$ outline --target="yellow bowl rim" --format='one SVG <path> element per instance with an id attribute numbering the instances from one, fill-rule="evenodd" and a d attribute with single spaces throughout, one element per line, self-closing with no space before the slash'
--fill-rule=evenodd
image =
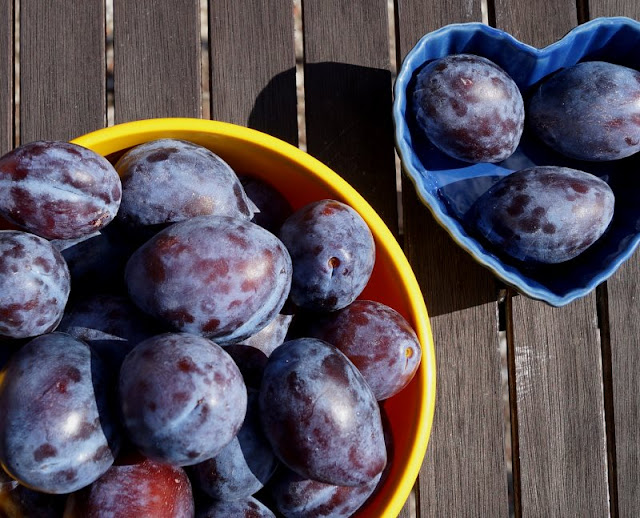
<path id="1" fill-rule="evenodd" d="M 417 334 L 423 350 L 421 365 L 416 376 L 421 376 L 425 394 L 416 420 L 418 424 L 411 456 L 405 468 L 395 491 L 382 510 L 381 516 L 397 516 L 407 500 L 419 473 L 426 453 L 435 411 L 436 381 L 435 348 L 427 311 L 423 296 L 414 273 L 396 239 L 377 213 L 355 189 L 334 171 L 307 153 L 288 143 L 262 132 L 242 126 L 225 122 L 191 118 L 155 118 L 123 123 L 98 130 L 75 138 L 71 142 L 91 149 L 104 156 L 146 141 L 170 136 L 174 133 L 194 133 L 222 135 L 259 146 L 295 162 L 311 171 L 328 185 L 342 194 L 347 202 L 360 213 L 385 248 L 389 250 L 391 259 L 400 273 L 403 283 L 406 287 L 411 301 L 411 310 Z"/>

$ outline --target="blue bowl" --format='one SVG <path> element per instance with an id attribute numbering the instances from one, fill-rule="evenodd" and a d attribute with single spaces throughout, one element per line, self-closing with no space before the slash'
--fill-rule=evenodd
<path id="1" fill-rule="evenodd" d="M 640 22 L 625 17 L 597 18 L 575 28 L 560 40 L 542 49 L 523 44 L 507 33 L 479 23 L 452 24 L 425 35 L 405 58 L 396 81 L 393 111 L 396 145 L 405 172 L 412 181 L 421 200 L 459 245 L 506 283 L 514 287 L 523 294 L 555 306 L 561 306 L 587 294 L 614 273 L 621 263 L 631 256 L 640 240 L 640 153 L 623 160 L 595 163 L 568 159 L 552 151 L 525 132 L 515 153 L 506 160 L 496 164 L 469 164 L 449 157 L 435 148 L 416 126 L 411 103 L 411 93 L 417 72 L 429 61 L 452 54 L 469 53 L 484 56 L 502 67 L 514 80 L 522 92 L 525 102 L 539 81 L 556 71 L 586 60 L 601 60 L 640 69 Z M 502 177 L 520 169 L 535 165 L 560 165 L 590 172 L 608 182 L 616 197 L 614 217 L 605 234 L 592 246 L 576 258 L 556 265 L 532 266 L 517 261 L 475 237 L 463 224 L 464 216 L 476 199 Z"/>

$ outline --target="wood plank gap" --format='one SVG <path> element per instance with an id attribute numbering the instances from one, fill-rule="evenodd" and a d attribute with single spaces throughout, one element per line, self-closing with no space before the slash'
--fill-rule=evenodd
<path id="1" fill-rule="evenodd" d="M 114 28 L 113 15 L 113 4 L 114 0 L 105 0 L 105 46 L 106 82 L 106 95 L 105 99 L 106 103 L 107 126 L 114 126 L 114 45 L 113 32 Z"/>
<path id="2" fill-rule="evenodd" d="M 617 474 L 617 459 L 615 435 L 614 390 L 610 331 L 608 293 L 607 284 L 604 283 L 596 288 L 596 299 L 598 323 L 600 331 L 602 355 L 605 430 L 610 507 L 610 518 L 618 518 L 619 514 Z"/>
<path id="3" fill-rule="evenodd" d="M 512 470 L 512 481 L 510 491 L 512 491 L 513 505 L 513 515 L 518 518 L 522 517 L 521 496 L 521 477 L 519 447 L 519 436 L 516 379 L 516 368 L 512 302 L 514 296 L 518 294 L 512 289 L 508 287 L 505 302 L 505 327 L 507 342 L 508 379 L 511 434 Z"/>
<path id="4" fill-rule="evenodd" d="M 200 0 L 200 37 L 201 69 L 201 118 L 210 120 L 211 116 L 210 72 L 209 69 L 210 64 L 209 47 L 210 49 L 209 34 L 209 9 L 208 0 Z"/>
<path id="5" fill-rule="evenodd" d="M 496 27 L 496 19 L 495 0 L 482 0 L 482 4 L 483 23 L 484 23 L 492 27 Z"/>
<path id="6" fill-rule="evenodd" d="M 590 13 L 588 0 L 576 0 L 576 11 L 578 24 L 582 24 L 590 19 Z"/>
<path id="7" fill-rule="evenodd" d="M 304 50 L 304 21 L 303 8 L 301 0 L 293 0 L 294 30 L 295 66 L 296 95 L 297 105 L 298 145 L 301 150 L 307 151 L 306 126 L 305 99 Z"/>

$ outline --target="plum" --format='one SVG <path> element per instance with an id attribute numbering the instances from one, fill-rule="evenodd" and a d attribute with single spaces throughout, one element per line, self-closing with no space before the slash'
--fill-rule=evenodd
<path id="1" fill-rule="evenodd" d="M 276 234 L 285 220 L 293 213 L 293 209 L 287 200 L 277 189 L 267 182 L 251 176 L 239 176 L 240 180 L 249 199 L 255 204 L 257 211 L 254 215 L 252 221 L 273 233 Z"/>
<path id="2" fill-rule="evenodd" d="M 348 518 L 356 512 L 375 490 L 381 478 L 381 473 L 365 484 L 360 486 L 339 486 L 328 484 L 305 478 L 290 470 L 282 469 L 278 473 L 269 487 L 277 509 L 286 518 L 305 518 L 309 517 L 320 518 Z"/>
<path id="3" fill-rule="evenodd" d="M 326 341 L 337 347 L 350 359 L 363 375 L 378 400 L 384 400 L 396 394 L 409 383 L 418 369 L 421 358 L 421 347 L 415 332 L 408 323 L 397 311 L 379 302 L 367 300 L 357 300 L 345 308 L 325 315 L 314 315 L 309 321 L 305 330 L 307 335 Z"/>
<path id="4" fill-rule="evenodd" d="M 267 508 L 263 503 L 252 497 L 244 499 L 229 501 L 211 501 L 197 510 L 196 518 L 276 518 L 272 511 Z"/>
<path id="5" fill-rule="evenodd" d="M 89 486 L 69 495 L 66 504 L 64 518 L 122 518 L 139 517 L 170 518 L 192 518 L 195 512 L 191 484 L 186 474 L 182 468 L 152 461 L 153 460 L 142 458 L 131 463 L 114 465 L 99 479 Z"/>
<path id="6" fill-rule="evenodd" d="M 70 292 L 70 276 L 68 268 L 62 256 L 47 240 L 26 232 L 5 230 L 0 232 L 0 336 L 14 338 L 32 337 L 52 331 L 60 323 Z"/>
<path id="7" fill-rule="evenodd" d="M 523 132 L 525 115 L 523 98 L 516 84 L 504 70 L 486 58 L 470 54 L 455 54 L 432 61 L 419 71 L 412 95 L 413 107 L 418 125 L 434 146 L 449 156 L 465 162 L 499 162 L 512 155 L 519 143 Z"/>
<path id="8" fill-rule="evenodd" d="M 615 198 L 613 192 L 606 182 L 591 174 L 573 169 L 553 166 L 539 166 L 518 171 L 503 178 L 495 184 L 474 203 L 466 218 L 468 225 L 500 250 L 518 260 L 533 263 L 555 264 L 570 260 L 585 251 L 605 232 L 613 216 Z"/>
<path id="9" fill-rule="evenodd" d="M 245 417 L 247 402 L 247 391 L 240 372 L 230 356 L 218 345 L 205 338 L 185 333 L 166 333 L 145 340 L 137 345 L 126 357 L 120 371 L 119 392 L 123 421 L 131 441 L 145 456 L 153 460 L 179 466 L 192 465 L 213 457 L 237 435 Z"/>
<path id="10" fill-rule="evenodd" d="M 0 213 L 13 223 L 47 239 L 63 239 L 78 238 L 98 231 L 114 219 L 120 205 L 122 193 L 121 181 L 113 166 L 103 157 L 91 150 L 71 143 L 54 141 L 36 141 L 21 146 L 0 157 Z"/>
<path id="11" fill-rule="evenodd" d="M 166 138 L 143 143 L 133 148 L 123 155 L 116 164 L 116 169 L 122 178 L 123 194 L 118 220 L 132 227 L 154 226 L 177 222 L 197 216 L 208 215 L 227 216 L 250 220 L 256 209 L 247 197 L 237 176 L 230 166 L 217 155 L 205 147 L 183 140 Z"/>
<path id="12" fill-rule="evenodd" d="M 156 321 L 144 314 L 125 296 L 108 294 L 97 294 L 77 300 L 65 314 L 57 329 L 87 343 L 100 355 L 109 370 L 117 374 L 126 355 L 140 342 L 155 335 L 167 331 Z"/>
<path id="13" fill-rule="evenodd" d="M 90 484 L 104 474 L 113 463 L 119 446 L 119 436 L 113 407 L 108 399 L 107 386 L 100 358 L 85 344 L 64 333 L 50 333 L 33 339 L 14 354 L 5 369 L 0 386 L 0 461 L 4 469 L 14 478 L 26 486 L 39 491 L 57 494 L 72 492 Z"/>
<path id="14" fill-rule="evenodd" d="M 369 281 L 375 262 L 375 243 L 371 232 L 366 223 L 354 209 L 343 203 L 335 200 L 321 200 L 309 204 L 301 208 L 288 218 L 282 226 L 279 235 L 289 251 L 293 265 L 293 275 L 290 298 L 293 303 L 302 308 L 320 311 L 332 311 L 345 307 L 358 297 Z"/>
<path id="15" fill-rule="evenodd" d="M 143 311 L 165 322 L 176 330 L 201 335 L 214 340 L 220 345 L 239 342 L 260 331 L 277 315 L 284 305 L 291 285 L 291 260 L 285 246 L 270 232 L 248 221 L 220 216 L 200 216 L 175 224 L 156 235 L 133 254 L 126 267 L 125 276 L 130 297 Z"/>
<path id="16" fill-rule="evenodd" d="M 624 158 L 640 151 L 640 71 L 619 65 L 600 61 L 579 63 L 558 72 L 539 85 L 528 105 L 528 123 L 534 133 L 551 148 L 570 158 L 589 161 L 604 161 Z"/>
<path id="17" fill-rule="evenodd" d="M 244 422 L 236 437 L 228 444 L 214 457 L 196 465 L 191 468 L 195 482 L 200 489 L 213 498 L 219 500 L 236 500 L 248 497 L 254 494 L 264 486 L 275 472 L 278 462 L 269 443 L 263 434 L 260 419 L 258 403 L 258 395 L 256 391 L 250 391 L 248 397 L 247 414 Z"/>
<path id="18" fill-rule="evenodd" d="M 292 470 L 304 477 L 335 485 L 354 486 L 366 484 L 383 471 L 387 458 L 379 406 L 373 393 L 361 374 L 348 358 L 332 345 L 314 338 L 303 338 L 285 342 L 272 353 L 265 369 L 259 396 L 261 417 L 265 433 L 279 459 Z"/>

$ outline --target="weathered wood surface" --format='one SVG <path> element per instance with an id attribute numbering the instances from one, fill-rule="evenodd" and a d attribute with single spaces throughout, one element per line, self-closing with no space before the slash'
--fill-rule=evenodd
<path id="1" fill-rule="evenodd" d="M 209 3 L 209 46 L 211 106 L 211 118 L 248 126 L 263 131 L 296 145 L 298 140 L 294 37 L 294 23 L 291 3 L 265 0 L 224 0 Z"/>
<path id="2" fill-rule="evenodd" d="M 202 108 L 200 47 L 200 27 L 199 4 L 198 0 L 167 0 L 160 2 L 153 0 L 142 0 L 133 2 L 125 0 L 114 0 L 114 75 L 115 123 L 140 119 L 162 117 L 200 117 Z"/>
<path id="3" fill-rule="evenodd" d="M 421 285 L 430 315 L 436 349 L 438 380 L 435 418 L 427 456 L 419 478 L 418 497 L 422 516 L 506 516 L 508 512 L 507 474 L 503 451 L 504 433 L 500 387 L 500 360 L 498 346 L 497 288 L 492 276 L 463 252 L 435 222 L 426 208 L 418 201 L 411 183 L 405 180 L 403 184 L 404 237 L 405 251 Z M 449 23 L 481 21 L 481 5 L 479 1 L 429 2 L 399 0 L 396 4 L 396 29 L 398 45 L 398 64 L 423 34 Z"/>
<path id="4" fill-rule="evenodd" d="M 410 182 L 402 180 L 403 245 L 422 288 L 431 318 L 438 363 L 438 388 L 436 414 L 429 449 L 415 490 L 416 516 L 508 516 L 510 511 L 507 467 L 503 451 L 505 433 L 498 344 L 500 311 L 504 311 L 508 338 L 516 516 L 640 516 L 640 402 L 637 395 L 640 391 L 640 259 L 637 253 L 596 293 L 557 310 L 509 291 L 504 309 L 499 300 L 500 283 L 456 246 L 419 201 Z M 302 0 L 307 149 L 341 174 L 371 202 L 395 233 L 399 231 L 390 115 L 392 76 L 389 60 L 387 0 L 352 2 Z M 14 146 L 14 16 L 20 16 L 20 77 L 19 140 L 68 139 L 106 124 L 105 0 L 36 2 L 0 0 L 0 124 L 0 152 Z M 208 2 L 208 44 L 211 117 L 257 128 L 296 144 L 298 139 L 292 5 L 285 2 L 216 0 Z M 116 122 L 163 116 L 200 116 L 203 110 L 199 0 L 139 1 L 114 0 L 114 85 Z M 395 33 L 398 64 L 423 34 L 449 23 L 486 20 L 525 42 L 541 48 L 558 39 L 578 23 L 599 16 L 625 15 L 640 20 L 640 4 L 635 0 L 568 0 L 490 1 L 484 14 L 481 0 L 395 0 Z M 415 516 L 409 504 L 401 512 L 403 518 Z"/>
<path id="5" fill-rule="evenodd" d="M 13 2 L 10 0 L 0 0 L 0 11 L 6 15 L 0 19 L 0 154 L 4 154 L 13 148 L 14 136 L 14 46 L 14 19 Z"/>
<path id="6" fill-rule="evenodd" d="M 105 5 L 103 0 L 89 0 L 81 2 L 67 2 L 62 0 L 47 2 L 28 0 L 20 3 L 20 139 L 22 143 L 40 139 L 69 139 L 100 128 L 106 124 L 105 42 Z"/>

